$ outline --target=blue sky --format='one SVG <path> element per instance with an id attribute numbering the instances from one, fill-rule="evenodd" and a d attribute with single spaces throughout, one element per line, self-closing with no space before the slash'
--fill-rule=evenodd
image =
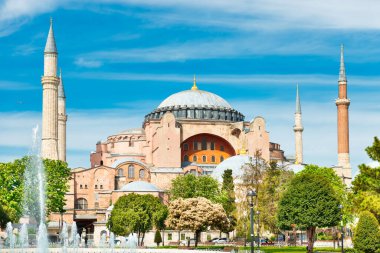
<path id="1" fill-rule="evenodd" d="M 350 144 L 353 169 L 360 163 L 370 162 L 364 151 L 365 147 L 371 144 L 374 136 L 379 135 L 380 115 L 380 46 L 380 2 L 371 0 L 324 1 L 280 0 L 210 0 L 206 1 L 156 0 L 95 0 L 91 1 L 55 0 L 0 0 L 0 161 L 9 161 L 27 153 L 30 145 L 32 128 L 41 121 L 41 88 L 40 79 L 43 72 L 43 51 L 49 26 L 49 18 L 53 17 L 55 34 L 59 55 L 59 65 L 62 69 L 67 99 L 68 123 L 68 162 L 71 167 L 89 166 L 89 155 L 98 140 L 104 140 L 107 136 L 131 127 L 140 127 L 144 116 L 156 107 L 164 99 L 171 94 L 191 87 L 193 74 L 197 75 L 199 88 L 215 93 L 223 97 L 234 107 L 245 114 L 248 121 L 259 114 L 266 119 L 271 141 L 280 143 L 287 155 L 294 154 L 294 137 L 292 129 L 294 118 L 296 82 L 300 85 L 304 127 L 304 150 L 305 162 L 331 166 L 336 163 L 336 108 L 334 101 L 337 96 L 340 44 L 345 44 L 345 57 L 351 103 L 350 112 Z"/>

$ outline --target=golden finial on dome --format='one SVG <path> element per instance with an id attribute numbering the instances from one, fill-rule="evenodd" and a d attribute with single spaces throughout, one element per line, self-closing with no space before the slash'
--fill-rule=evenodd
<path id="1" fill-rule="evenodd" d="M 196 84 L 196 77 L 194 73 L 193 84 L 193 85 L 191 89 L 192 90 L 198 90 L 198 88 Z"/>

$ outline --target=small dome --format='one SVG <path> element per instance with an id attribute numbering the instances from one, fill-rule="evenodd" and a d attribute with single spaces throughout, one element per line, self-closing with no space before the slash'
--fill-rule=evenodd
<path id="1" fill-rule="evenodd" d="M 220 182 L 223 182 L 222 177 L 225 170 L 230 169 L 232 170 L 232 176 L 234 180 L 238 180 L 243 176 L 244 172 L 244 166 L 249 163 L 256 158 L 252 157 L 254 156 L 244 155 L 235 155 L 225 160 L 216 167 L 212 174 L 212 176 Z"/>
<path id="2" fill-rule="evenodd" d="M 302 164 L 291 164 L 284 166 L 289 170 L 294 171 L 292 172 L 297 173 L 303 170 L 306 167 Z"/>
<path id="3" fill-rule="evenodd" d="M 132 182 L 125 185 L 120 189 L 120 191 L 135 192 L 161 192 L 161 190 L 154 185 L 148 182 L 144 181 L 134 181 L 136 182 Z"/>
<path id="4" fill-rule="evenodd" d="M 198 107 L 223 108 L 232 109 L 231 105 L 225 100 L 219 96 L 215 94 L 205 91 L 196 89 L 194 90 L 187 90 L 180 92 L 174 94 L 165 99 L 158 107 L 159 108 L 169 107 L 176 106 L 186 106 L 188 107 L 193 106 Z"/>

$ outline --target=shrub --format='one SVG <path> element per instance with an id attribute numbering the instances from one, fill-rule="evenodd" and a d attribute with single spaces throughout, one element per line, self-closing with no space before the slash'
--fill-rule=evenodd
<path id="1" fill-rule="evenodd" d="M 156 230 L 155 234 L 154 241 L 157 245 L 158 247 L 159 245 L 162 241 L 162 239 L 161 234 L 159 230 Z"/>
<path id="2" fill-rule="evenodd" d="M 353 239 L 354 244 L 354 248 L 359 251 L 367 253 L 374 253 L 380 249 L 380 231 L 379 224 L 377 220 L 373 214 L 368 211 L 365 211 L 361 213 L 358 224 L 356 228 L 356 232 Z"/>

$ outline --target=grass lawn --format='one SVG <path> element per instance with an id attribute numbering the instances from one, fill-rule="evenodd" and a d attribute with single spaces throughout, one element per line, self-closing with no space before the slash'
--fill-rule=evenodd
<path id="1" fill-rule="evenodd" d="M 289 246 L 281 247 L 275 247 L 270 246 L 268 247 L 261 247 L 260 250 L 266 253 L 277 253 L 282 252 L 293 253 L 306 252 L 306 246 L 298 247 L 287 247 Z M 326 248 L 314 248 L 314 252 L 340 252 L 340 249 Z M 248 247 L 244 247 L 239 249 L 239 252 L 245 252 L 245 250 L 248 250 L 249 253 L 250 248 Z M 255 250 L 257 249 L 256 247 Z"/>

